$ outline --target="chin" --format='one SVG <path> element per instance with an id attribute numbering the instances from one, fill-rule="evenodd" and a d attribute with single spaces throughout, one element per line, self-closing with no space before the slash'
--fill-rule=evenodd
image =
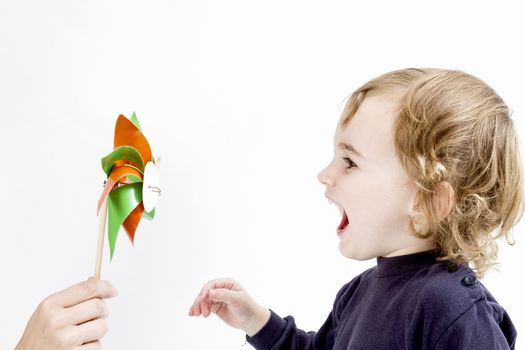
<path id="1" fill-rule="evenodd" d="M 339 249 L 342 255 L 347 258 L 359 261 L 365 261 L 377 257 L 377 255 L 375 255 L 370 252 L 368 252 L 354 248 L 354 249 L 345 247 L 341 245 L 340 244 Z"/>

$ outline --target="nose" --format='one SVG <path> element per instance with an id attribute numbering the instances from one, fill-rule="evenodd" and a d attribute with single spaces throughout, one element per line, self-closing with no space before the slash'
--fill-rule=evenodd
<path id="1" fill-rule="evenodd" d="M 318 173 L 317 177 L 319 182 L 324 185 L 332 185 L 333 183 L 332 179 L 329 177 L 328 172 L 328 168 L 329 168 L 328 166 L 326 167 Z"/>

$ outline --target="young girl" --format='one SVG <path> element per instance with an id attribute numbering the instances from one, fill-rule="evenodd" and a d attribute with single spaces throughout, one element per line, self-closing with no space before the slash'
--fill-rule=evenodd
<path id="1" fill-rule="evenodd" d="M 510 230 L 523 216 L 523 173 L 516 130 L 504 101 L 484 82 L 464 72 L 438 69 L 405 69 L 386 73 L 366 83 L 352 94 L 336 127 L 333 160 L 318 175 L 319 181 L 326 186 L 326 197 L 340 208 L 342 219 L 336 231 L 340 241 L 339 250 L 345 257 L 358 260 L 377 259 L 377 266 L 363 272 L 341 288 L 326 320 L 317 332 L 305 332 L 296 327 L 292 315 L 282 318 L 273 311 L 257 304 L 234 279 L 215 279 L 205 285 L 189 310 L 189 316 L 216 314 L 226 323 L 245 332 L 247 341 L 258 349 L 514 349 L 516 331 L 508 315 L 479 280 L 495 262 L 497 251 L 496 239 L 503 236 L 510 242 Z"/>

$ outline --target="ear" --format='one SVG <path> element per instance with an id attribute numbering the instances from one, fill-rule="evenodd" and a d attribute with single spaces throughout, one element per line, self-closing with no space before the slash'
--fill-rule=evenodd
<path id="1" fill-rule="evenodd" d="M 450 183 L 446 181 L 441 181 L 438 185 L 435 197 L 434 198 L 434 202 L 437 212 L 436 211 L 437 216 L 440 221 L 446 218 L 450 213 L 453 207 L 455 199 L 455 194 L 454 190 L 450 184 Z"/>
<path id="2" fill-rule="evenodd" d="M 419 206 L 420 205 L 416 198 L 415 193 L 414 193 L 411 200 L 410 208 L 410 212 L 411 222 L 416 232 L 421 232 L 423 231 L 423 227 L 426 227 L 426 220 Z"/>
<path id="3" fill-rule="evenodd" d="M 450 213 L 454 204 L 455 197 L 455 193 L 452 187 L 449 182 L 443 181 L 438 184 L 435 196 L 434 197 L 434 203 L 437 211 L 436 214 L 439 221 L 445 219 Z M 426 226 L 426 220 L 424 216 L 419 207 L 419 203 L 415 200 L 414 196 L 410 212 L 412 219 L 414 225 L 418 230 Z"/>

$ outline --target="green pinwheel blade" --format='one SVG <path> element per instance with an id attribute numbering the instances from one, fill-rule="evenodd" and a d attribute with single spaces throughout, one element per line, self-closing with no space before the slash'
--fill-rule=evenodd
<path id="1" fill-rule="evenodd" d="M 143 182 L 142 178 L 139 177 L 135 175 L 131 174 L 130 174 L 126 176 L 128 177 L 127 178 L 133 183 Z"/>
<path id="2" fill-rule="evenodd" d="M 145 218 L 149 220 L 153 220 L 155 215 L 155 208 L 154 208 L 149 212 L 144 211 L 143 216 Z"/>
<path id="3" fill-rule="evenodd" d="M 142 130 L 138 119 L 135 112 L 133 112 L 131 117 L 130 120 L 142 133 Z M 152 157 L 151 161 L 155 164 L 155 159 L 152 153 Z"/>
<path id="4" fill-rule="evenodd" d="M 136 165 L 136 169 L 142 173 L 144 172 L 144 162 L 138 150 L 133 147 L 129 146 L 122 146 L 113 150 L 110 154 L 106 156 L 101 159 L 102 167 L 108 177 L 115 163 L 119 160 L 123 160 L 128 161 Z"/>
<path id="5" fill-rule="evenodd" d="M 139 122 L 135 112 L 134 111 L 130 119 L 133 124 L 142 132 L 142 130 Z"/>
<path id="6" fill-rule="evenodd" d="M 143 184 L 140 182 L 121 186 L 111 191 L 108 197 L 108 238 L 110 246 L 110 262 L 114 253 L 118 233 L 121 226 L 130 213 L 142 202 L 142 190 Z"/>

